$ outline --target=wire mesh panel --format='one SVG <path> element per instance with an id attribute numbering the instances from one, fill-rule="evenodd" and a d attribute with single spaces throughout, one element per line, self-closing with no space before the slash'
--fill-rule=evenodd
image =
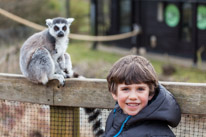
<path id="1" fill-rule="evenodd" d="M 49 115 L 50 113 L 49 106 L 45 105 L 32 104 L 28 103 L 23 103 L 12 101 L 8 101 L 0 100 L 0 136 L 3 137 L 49 137 L 50 135 L 50 119 Z"/>
<path id="2" fill-rule="evenodd" d="M 177 128 L 173 128 L 172 130 L 173 130 L 177 137 L 206 137 L 206 117 L 202 117 L 198 115 L 194 115 L 182 114 L 181 121 Z"/>
<path id="3" fill-rule="evenodd" d="M 51 106 L 50 109 L 50 133 L 51 137 L 79 137 L 79 108 L 73 108 L 58 106 Z"/>
<path id="4" fill-rule="evenodd" d="M 171 128 L 174 133 L 177 137 L 206 137 L 206 116 L 193 115 L 183 114 L 182 113 L 181 121 L 177 128 Z M 92 137 L 93 133 L 92 135 L 91 128 L 91 124 L 86 123 L 85 121 L 80 124 L 81 125 L 87 125 L 85 126 L 81 126 L 80 129 L 82 129 L 82 132 L 80 132 L 85 134 L 81 134 L 81 137 Z M 102 115 L 101 113 L 103 123 L 103 127 L 105 127 L 106 121 L 108 116 L 111 111 L 111 109 L 102 109 Z M 80 110 L 80 114 L 83 114 L 79 117 L 86 119 L 87 117 L 82 110 L 81 112 Z"/>
<path id="5" fill-rule="evenodd" d="M 0 100 L 0 137 L 93 137 L 92 127 L 93 123 L 88 123 L 88 116 L 89 115 L 85 114 L 84 108 L 75 108 L 60 106 L 52 106 L 36 104 L 19 102 L 13 101 Z M 177 137 L 206 137 L 206 117 L 202 117 L 198 115 L 190 115 L 182 114 L 181 122 L 177 128 L 172 128 L 173 132 L 175 133 Z M 101 116 L 103 124 L 102 127 L 105 127 L 106 120 L 111 110 L 112 109 L 101 109 Z"/>

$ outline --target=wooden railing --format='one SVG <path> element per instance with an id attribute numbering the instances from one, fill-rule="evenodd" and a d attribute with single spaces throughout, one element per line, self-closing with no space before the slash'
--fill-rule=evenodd
<path id="1" fill-rule="evenodd" d="M 42 104 L 47 104 L 53 106 L 59 106 L 80 107 L 103 108 L 114 108 L 114 102 L 111 95 L 108 91 L 106 80 L 102 79 L 67 79 L 64 87 L 58 87 L 58 81 L 54 80 L 49 82 L 47 85 L 35 84 L 32 83 L 26 79 L 21 75 L 0 73 L 0 99 L 12 100 L 24 102 L 28 102 Z M 182 113 L 191 114 L 206 114 L 206 83 L 194 83 L 172 82 L 159 82 L 164 86 L 174 95 L 181 107 Z"/>
<path id="2" fill-rule="evenodd" d="M 47 85 L 34 84 L 29 81 L 21 75 L 0 73 L 0 100 L 11 100 L 16 101 L 50 105 L 51 119 L 56 119 L 52 113 L 54 112 L 56 113 L 60 112 L 65 111 L 64 115 L 68 111 L 78 112 L 78 107 L 103 108 L 113 108 L 115 103 L 110 93 L 108 92 L 107 83 L 105 79 L 67 79 L 64 87 L 58 87 L 58 81 L 54 80 L 50 81 Z M 177 101 L 180 105 L 182 113 L 185 114 L 191 114 L 206 117 L 206 83 L 193 83 L 171 82 L 159 82 L 164 86 L 173 94 Z M 60 111 L 65 105 L 68 109 Z M 50 132 L 52 132 L 52 124 L 56 124 L 51 122 L 51 127 Z M 77 132 L 79 128 L 77 128 L 72 131 Z M 75 133 L 76 137 L 79 134 Z M 62 113 L 58 114 L 62 116 Z M 62 129 L 62 126 L 58 127 Z M 73 127 L 79 127 L 75 126 Z"/>

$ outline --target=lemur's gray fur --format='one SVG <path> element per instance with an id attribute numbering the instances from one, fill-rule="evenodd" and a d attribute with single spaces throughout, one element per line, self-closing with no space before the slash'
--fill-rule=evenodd
<path id="1" fill-rule="evenodd" d="M 53 19 L 47 19 L 46 22 L 48 29 L 42 31 L 33 35 L 26 40 L 22 47 L 20 51 L 20 68 L 24 76 L 31 81 L 35 83 L 40 83 L 47 84 L 48 80 L 55 79 L 59 80 L 60 84 L 64 86 L 64 78 L 71 77 L 79 77 L 78 74 L 74 73 L 72 69 L 72 63 L 69 55 L 66 51 L 68 44 L 68 35 L 70 32 L 70 26 L 74 19 L 72 18 L 64 19 L 66 18 L 55 18 Z M 92 108 L 85 108 L 86 115 L 89 115 L 88 119 L 90 123 L 93 123 L 93 130 L 95 137 L 101 137 L 105 131 L 102 129 L 102 122 L 100 117 L 101 115 L 101 110 Z"/>
<path id="2" fill-rule="evenodd" d="M 20 53 L 20 67 L 21 71 L 26 78 L 35 83 L 41 83 L 46 84 L 49 80 L 56 79 L 60 82 L 61 85 L 64 85 L 65 78 L 69 77 L 73 77 L 72 63 L 70 57 L 70 55 L 66 52 L 68 45 L 69 40 L 68 39 L 68 35 L 70 32 L 70 26 L 74 19 L 72 18 L 67 18 L 69 19 L 58 17 L 59 18 L 49 19 L 46 20 L 46 24 L 49 28 L 37 33 L 36 33 L 27 39 L 21 48 Z"/>

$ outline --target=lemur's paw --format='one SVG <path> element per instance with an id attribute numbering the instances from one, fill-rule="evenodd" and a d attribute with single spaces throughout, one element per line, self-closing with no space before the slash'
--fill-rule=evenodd
<path id="1" fill-rule="evenodd" d="M 67 74 L 66 73 L 65 78 L 70 78 L 70 76 L 71 75 Z"/>
<path id="2" fill-rule="evenodd" d="M 59 83 L 58 88 L 66 86 L 65 85 L 65 80 L 61 80 L 61 82 L 59 79 Z"/>
<path id="3" fill-rule="evenodd" d="M 63 75 L 59 74 L 56 74 L 52 75 L 53 76 L 49 79 L 56 79 L 60 82 L 59 83 L 58 87 L 66 85 L 65 84 L 65 80 Z"/>
<path id="4" fill-rule="evenodd" d="M 64 87 L 65 85 L 65 80 L 63 76 L 62 76 L 58 79 L 59 81 L 59 83 L 58 87 Z"/>
<path id="5" fill-rule="evenodd" d="M 59 79 L 59 83 L 63 88 L 65 85 L 65 79 L 63 78 L 62 77 L 60 81 Z"/>

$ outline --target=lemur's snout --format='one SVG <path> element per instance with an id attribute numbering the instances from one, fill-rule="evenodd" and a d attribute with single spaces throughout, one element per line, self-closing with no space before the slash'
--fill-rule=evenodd
<path id="1" fill-rule="evenodd" d="M 64 37 L 64 33 L 61 31 L 60 31 L 57 36 L 60 37 Z"/>

